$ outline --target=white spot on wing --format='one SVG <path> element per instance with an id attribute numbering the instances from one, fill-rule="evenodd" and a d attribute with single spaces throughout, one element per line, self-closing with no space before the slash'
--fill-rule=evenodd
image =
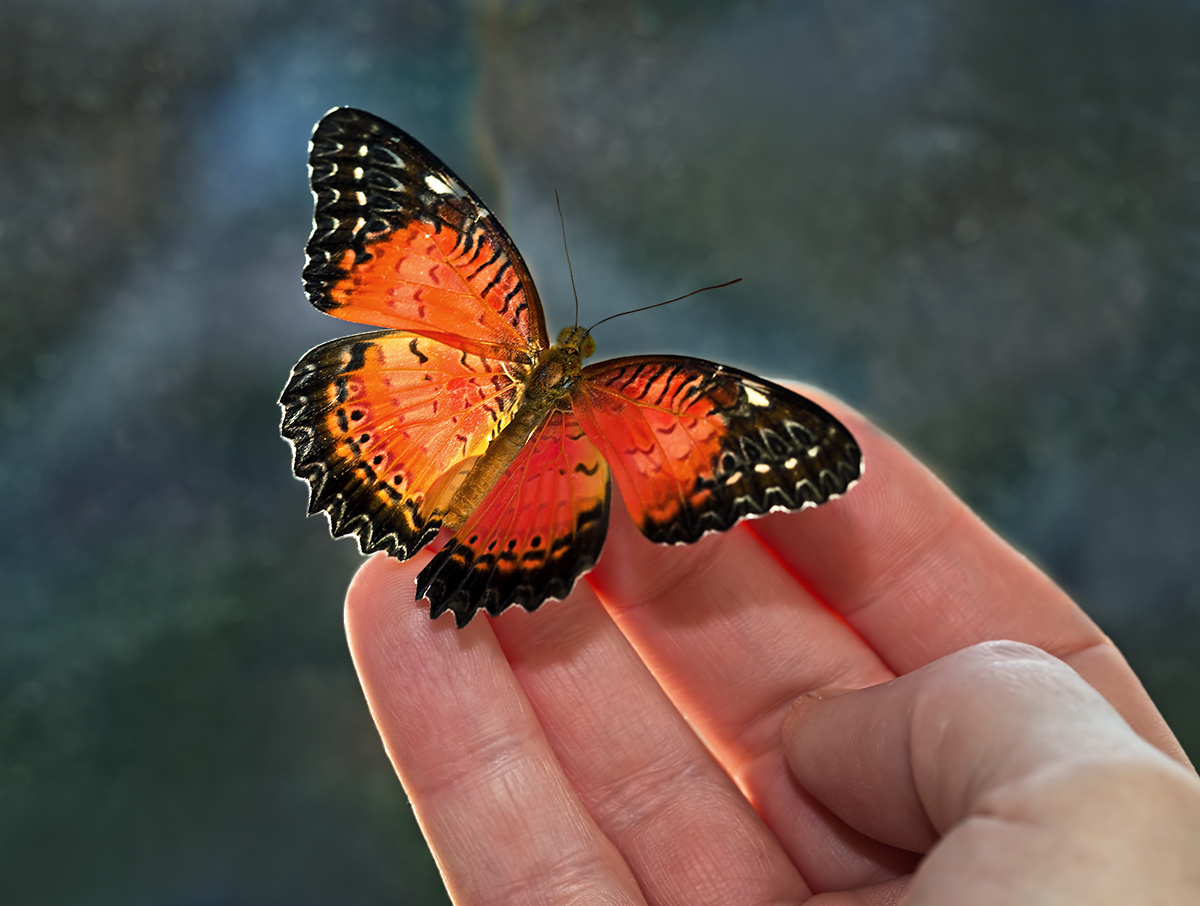
<path id="1" fill-rule="evenodd" d="M 764 463 L 757 463 L 754 467 L 755 471 L 760 474 L 765 474 L 771 472 L 770 466 Z"/>
<path id="2" fill-rule="evenodd" d="M 369 147 L 365 144 L 361 144 L 358 149 L 358 156 L 362 157 L 366 157 L 369 152 Z"/>
<path id="3" fill-rule="evenodd" d="M 742 480 L 742 475 L 741 471 L 737 471 L 729 476 L 725 481 L 726 485 L 733 486 Z"/>
<path id="4" fill-rule="evenodd" d="M 795 469 L 798 464 L 798 460 L 794 457 L 792 457 L 785 461 L 783 465 L 786 469 L 790 470 Z"/>
<path id="5" fill-rule="evenodd" d="M 814 446 L 807 449 L 806 454 L 809 458 L 814 458 L 819 454 L 820 450 L 819 446 Z"/>
<path id="6" fill-rule="evenodd" d="M 365 193 L 361 191 L 357 191 L 355 194 L 358 202 L 360 206 L 365 206 L 367 203 L 367 199 Z"/>
<path id="7" fill-rule="evenodd" d="M 762 393 L 747 384 L 744 388 L 748 402 L 752 405 L 758 407 L 768 407 L 771 401 Z"/>
<path id="8" fill-rule="evenodd" d="M 360 180 L 363 178 L 364 172 L 362 167 L 355 167 L 353 173 L 355 179 Z"/>
<path id="9" fill-rule="evenodd" d="M 438 194 L 453 194 L 453 189 L 443 181 L 433 174 L 427 174 L 424 181 L 430 190 Z"/>

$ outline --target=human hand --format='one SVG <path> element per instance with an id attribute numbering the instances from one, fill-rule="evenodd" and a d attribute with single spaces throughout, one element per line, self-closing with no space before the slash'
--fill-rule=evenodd
<path id="1" fill-rule="evenodd" d="M 984 743 L 946 751 L 906 718 L 951 676 L 951 691 L 980 650 L 938 661 L 987 639 L 1014 639 L 1046 650 L 1080 673 L 1132 727 L 1116 751 L 1188 762 L 1124 659 L 1085 614 L 1031 564 L 999 539 L 893 440 L 835 401 L 819 400 L 851 429 L 865 452 L 866 475 L 848 496 L 818 509 L 752 521 L 686 548 L 661 548 L 646 541 L 615 505 L 604 558 L 565 603 L 548 603 L 534 614 L 515 611 L 456 630 L 450 618 L 432 622 L 414 600 L 414 578 L 429 554 L 402 563 L 380 556 L 365 563 L 347 597 L 347 625 L 352 651 L 373 715 L 456 902 L 716 903 L 801 901 L 828 890 L 816 903 L 893 903 L 919 866 L 915 894 L 944 856 L 981 801 L 977 779 L 994 775 L 968 756 L 1005 753 Z M 956 800 L 926 802 L 915 757 L 922 750 L 935 760 L 961 754 L 954 771 L 933 771 L 967 792 Z M 1034 708 L 1028 725 L 1017 707 L 1004 732 L 1021 736 L 1020 751 L 1065 754 L 1059 736 L 1038 744 L 1038 734 L 1055 720 Z M 894 685 L 824 700 L 805 699 L 783 729 L 792 702 L 812 691 L 873 686 L 908 674 Z M 1163 759 L 1153 762 L 1186 787 L 1195 775 Z M 1125 726 L 1094 700 L 1111 735 Z M 986 721 L 959 721 L 961 732 L 991 730 Z M 921 861 L 940 833 L 945 844 Z M 980 701 L 996 692 L 984 681 Z"/>

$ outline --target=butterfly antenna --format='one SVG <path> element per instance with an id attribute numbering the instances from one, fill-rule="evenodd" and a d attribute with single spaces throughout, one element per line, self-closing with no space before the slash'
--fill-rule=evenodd
<path id="1" fill-rule="evenodd" d="M 600 320 L 587 329 L 587 333 L 591 333 L 597 326 L 615 318 L 659 307 L 676 302 L 705 291 L 727 287 L 742 281 L 740 277 L 724 283 L 703 287 L 673 299 L 618 313 Z"/>
<path id="2" fill-rule="evenodd" d="M 579 302 L 577 292 L 573 276 L 573 271 L 570 260 L 565 229 L 565 220 L 562 213 L 561 206 L 561 202 L 556 188 L 555 191 L 556 203 L 560 219 L 560 224 L 562 232 L 564 251 L 568 265 L 568 269 L 575 301 L 575 317 L 574 324 L 578 326 Z"/>

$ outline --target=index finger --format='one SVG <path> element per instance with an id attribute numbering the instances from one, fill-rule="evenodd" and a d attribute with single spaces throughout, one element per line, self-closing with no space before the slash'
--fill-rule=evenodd
<path id="1" fill-rule="evenodd" d="M 897 675 L 907 673 L 955 651 L 983 641 L 1005 639 L 1026 642 L 1064 659 L 1102 693 L 1142 736 L 1179 761 L 1188 763 L 1185 755 L 1128 664 L 1096 624 L 1038 568 L 996 534 L 921 463 L 884 432 L 845 404 L 805 387 L 805 391 L 850 428 L 864 451 L 865 475 L 837 507 L 822 508 L 800 520 L 778 515 L 753 523 L 753 532 L 828 606 L 846 620 Z"/>

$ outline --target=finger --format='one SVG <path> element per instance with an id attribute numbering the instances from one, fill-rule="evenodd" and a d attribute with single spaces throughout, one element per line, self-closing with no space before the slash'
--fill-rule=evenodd
<path id="1" fill-rule="evenodd" d="M 346 621 L 351 650 L 373 716 L 455 903 L 592 901 L 630 904 L 645 902 L 632 875 L 618 853 L 593 822 L 561 770 L 486 621 L 478 618 L 460 632 L 449 618 L 431 622 L 424 607 L 414 604 L 415 575 L 429 558 L 424 553 L 403 565 L 381 555 L 369 560 L 355 577 L 347 596 Z"/>
<path id="2" fill-rule="evenodd" d="M 681 548 L 649 544 L 637 531 L 621 507 L 614 507 L 605 554 L 591 580 L 616 622 L 675 703 L 759 811 L 814 891 L 881 881 L 909 869 L 912 859 L 855 833 L 800 790 L 786 770 L 780 746 L 780 725 L 791 701 L 806 690 L 834 685 L 862 686 L 890 679 L 892 674 L 846 624 L 812 597 L 753 536 L 739 529 Z"/>
<path id="3" fill-rule="evenodd" d="M 961 648 L 992 638 L 1024 641 L 1062 658 L 1104 694 L 1137 731 L 1184 764 L 1184 753 L 1130 668 L 1093 621 L 1031 562 L 1002 540 L 901 446 L 843 403 L 805 388 L 850 428 L 864 451 L 865 475 L 844 498 L 811 513 L 787 514 L 756 521 L 751 529 L 823 602 L 843 616 L 896 674 L 903 674 Z"/>
<path id="4" fill-rule="evenodd" d="M 658 904 L 758 902 L 800 902 L 810 894 L 795 866 L 738 789 L 692 731 L 598 602 L 585 582 L 563 603 L 549 602 L 532 615 L 515 609 L 492 621 L 496 636 L 564 771 L 589 813 L 631 867 L 649 901 Z"/>

